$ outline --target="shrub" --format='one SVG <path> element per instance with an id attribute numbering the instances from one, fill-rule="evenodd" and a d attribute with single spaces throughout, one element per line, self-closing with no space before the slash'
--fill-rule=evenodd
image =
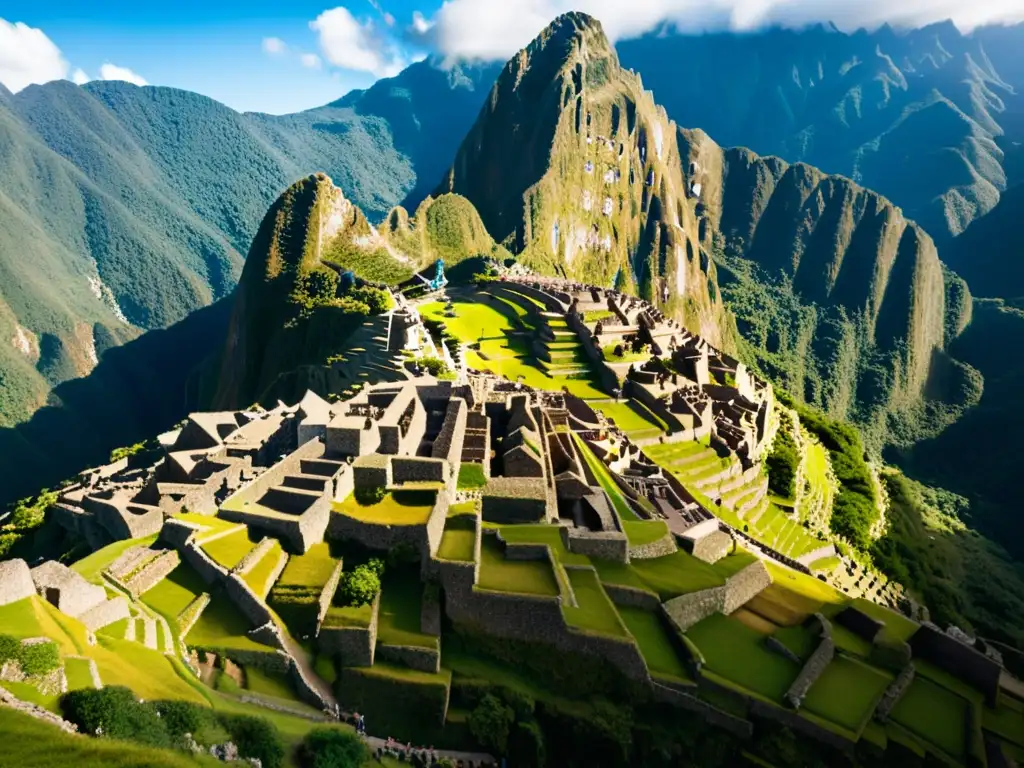
<path id="1" fill-rule="evenodd" d="M 22 671 L 29 676 L 45 675 L 60 666 L 60 655 L 57 645 L 52 641 L 21 645 L 20 652 L 18 657 L 21 664 Z"/>
<path id="2" fill-rule="evenodd" d="M 372 506 L 382 501 L 387 493 L 386 489 L 382 487 L 363 487 L 355 489 L 354 495 L 358 504 L 365 506 Z"/>
<path id="3" fill-rule="evenodd" d="M 510 730 L 515 718 L 513 710 L 491 694 L 486 694 L 469 715 L 468 724 L 471 732 L 481 746 L 498 754 L 502 754 L 506 751 Z"/>
<path id="4" fill-rule="evenodd" d="M 381 314 L 387 311 L 391 308 L 391 298 L 387 291 L 371 286 L 364 286 L 362 287 L 353 289 L 347 294 L 353 299 L 366 305 L 369 309 L 370 314 Z"/>
<path id="5" fill-rule="evenodd" d="M 7 661 L 20 659 L 21 643 L 17 638 L 9 635 L 0 635 L 0 665 Z"/>
<path id="6" fill-rule="evenodd" d="M 433 376 L 439 376 L 450 372 L 448 367 L 443 359 L 431 357 L 423 357 L 417 362 Z"/>
<path id="7" fill-rule="evenodd" d="M 190 702 L 174 700 L 153 701 L 153 706 L 160 715 L 171 737 L 180 737 L 187 733 L 194 734 L 214 721 L 213 713 L 209 710 Z"/>
<path id="8" fill-rule="evenodd" d="M 307 735 L 300 748 L 299 753 L 300 764 L 305 768 L 358 768 L 370 758 L 369 751 L 361 739 L 353 733 L 331 728 L 316 728 Z"/>
<path id="9" fill-rule="evenodd" d="M 537 722 L 530 721 L 516 723 L 510 735 L 508 746 L 508 756 L 510 763 L 518 768 L 542 768 L 545 764 L 545 751 L 543 734 Z"/>
<path id="10" fill-rule="evenodd" d="M 279 768 L 283 763 L 285 752 L 284 744 L 276 727 L 273 723 L 263 718 L 244 715 L 222 715 L 219 720 L 238 748 L 240 756 L 259 759 L 263 768 Z"/>
<path id="11" fill-rule="evenodd" d="M 129 688 L 118 686 L 109 686 L 102 689 L 80 689 L 66 694 L 62 701 L 62 708 L 65 718 L 78 726 L 81 732 L 91 734 L 101 734 L 106 737 L 128 740 L 151 746 L 165 747 L 170 745 L 168 729 L 153 705 L 140 703 Z"/>
<path id="12" fill-rule="evenodd" d="M 370 604 L 380 591 L 380 577 L 375 571 L 366 565 L 356 566 L 353 571 L 344 573 L 340 582 L 338 590 L 339 599 L 341 604 L 355 607 Z"/>

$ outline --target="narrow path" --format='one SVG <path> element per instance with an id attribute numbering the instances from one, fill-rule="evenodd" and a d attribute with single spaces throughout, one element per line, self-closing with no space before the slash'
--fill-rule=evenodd
<path id="1" fill-rule="evenodd" d="M 282 631 L 281 635 L 286 652 L 293 658 L 300 671 L 308 682 L 313 686 L 331 709 L 338 709 L 338 703 L 329 684 L 315 671 L 304 649 L 286 632 Z"/>
<path id="2" fill-rule="evenodd" d="M 446 758 L 453 761 L 471 761 L 475 763 L 497 763 L 494 757 L 486 753 L 467 752 L 439 749 L 433 749 L 433 753 L 439 758 Z M 364 736 L 365 741 L 374 754 L 378 748 L 383 749 L 388 749 L 388 740 L 373 736 Z M 391 748 L 401 752 L 405 751 L 405 745 L 397 742 L 392 742 Z M 421 751 L 426 748 L 414 746 L 412 751 Z"/>

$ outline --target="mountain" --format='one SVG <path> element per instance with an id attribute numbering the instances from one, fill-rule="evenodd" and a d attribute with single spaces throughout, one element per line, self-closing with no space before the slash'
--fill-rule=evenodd
<path id="1" fill-rule="evenodd" d="M 966 279 L 973 292 L 981 296 L 1024 300 L 1024 230 L 1020 224 L 1024 219 L 1024 183 L 1007 191 L 993 211 L 985 217 L 976 221 L 943 249 L 942 255 L 947 264 Z"/>
<path id="2" fill-rule="evenodd" d="M 890 199 L 942 244 L 994 208 L 1006 186 L 1005 152 L 1024 135 L 1024 73 L 1015 54 L 1024 43 L 1024 26 L 984 29 L 964 36 L 950 21 L 900 33 L 886 26 L 872 32 L 860 30 L 849 35 L 824 25 L 797 31 L 774 29 L 748 34 L 680 35 L 668 29 L 617 45 L 623 64 L 641 72 L 658 99 L 678 123 L 701 128 L 725 146 L 737 145 L 846 176 Z"/>
<path id="3" fill-rule="evenodd" d="M 971 297 L 963 280 L 943 267 L 932 239 L 887 199 L 848 180 L 800 163 L 791 165 L 776 157 L 761 157 L 743 148 L 722 149 L 701 130 L 680 132 L 680 147 L 693 181 L 701 187 L 702 243 L 724 267 L 720 272 L 726 303 L 737 319 L 743 350 L 778 384 L 837 418 L 855 420 L 867 429 L 877 447 L 882 441 L 906 443 L 945 426 L 980 397 L 981 379 L 974 370 L 950 357 L 944 350 L 971 321 Z"/>
<path id="4" fill-rule="evenodd" d="M 136 86 L 119 82 L 95 82 L 81 88 L 64 80 L 0 95 L 0 175 L 6 180 L 0 199 L 0 336 L 8 341 L 0 346 L 0 425 L 18 423 L 47 401 L 55 384 L 89 372 L 105 350 L 138 335 L 141 330 L 163 327 L 231 292 L 264 211 L 291 182 L 319 169 L 329 172 L 372 218 L 380 219 L 399 201 L 415 206 L 443 174 L 457 141 L 479 107 L 478 84 L 492 82 L 491 69 L 481 65 L 442 70 L 435 62 L 421 62 L 365 91 L 354 92 L 337 103 L 294 115 L 240 114 L 208 98 L 175 89 Z"/>
<path id="5" fill-rule="evenodd" d="M 717 292 L 713 264 L 699 254 L 694 200 L 689 199 L 676 139 L 676 127 L 634 74 L 623 69 L 599 22 L 579 12 L 561 16 L 504 66 L 477 120 L 463 142 L 440 191 L 459 193 L 472 201 L 493 237 L 520 254 L 524 263 L 537 269 L 633 291 L 660 304 L 696 332 L 720 345 L 732 346 L 722 301 Z"/>

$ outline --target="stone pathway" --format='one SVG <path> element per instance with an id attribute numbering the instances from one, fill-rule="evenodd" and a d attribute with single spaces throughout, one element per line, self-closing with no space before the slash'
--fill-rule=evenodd
<path id="1" fill-rule="evenodd" d="M 497 763 L 493 756 L 485 753 L 465 752 L 440 749 L 436 749 L 432 751 L 440 758 L 446 758 L 453 761 L 471 761 L 475 764 L 484 763 Z M 364 736 L 364 740 L 374 754 L 378 748 L 385 749 L 389 748 L 387 739 L 373 736 Z M 394 742 L 392 747 L 400 751 L 404 750 L 404 745 Z M 414 750 L 422 748 L 414 746 Z"/>

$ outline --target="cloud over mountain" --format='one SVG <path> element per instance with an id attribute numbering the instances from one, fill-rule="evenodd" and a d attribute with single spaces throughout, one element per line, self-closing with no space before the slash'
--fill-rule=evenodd
<path id="1" fill-rule="evenodd" d="M 65 77 L 68 70 L 68 64 L 64 59 L 59 49 L 41 29 L 34 28 L 20 22 L 12 23 L 0 18 L 0 82 L 13 92 L 17 92 L 31 84 L 38 84 Z"/>

